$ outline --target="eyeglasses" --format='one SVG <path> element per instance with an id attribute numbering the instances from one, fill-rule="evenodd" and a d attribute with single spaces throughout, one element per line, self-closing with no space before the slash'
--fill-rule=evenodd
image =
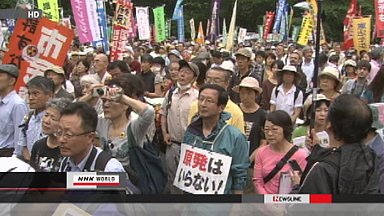
<path id="1" fill-rule="evenodd" d="M 63 137 L 65 139 L 72 139 L 74 137 L 78 136 L 82 136 L 92 132 L 92 131 L 85 132 L 78 134 L 72 134 L 68 133 L 68 130 L 67 132 L 61 131 L 60 130 L 55 132 L 52 134 L 58 138 Z"/>
<path id="2" fill-rule="evenodd" d="M 206 103 L 213 104 L 217 103 L 217 102 L 210 98 L 200 97 L 199 96 L 198 100 L 201 104 L 202 103 L 205 101 Z"/>

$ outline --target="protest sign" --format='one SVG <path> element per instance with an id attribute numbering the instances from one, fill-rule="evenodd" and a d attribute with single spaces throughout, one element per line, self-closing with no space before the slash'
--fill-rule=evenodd
<path id="1" fill-rule="evenodd" d="M 158 7 L 154 9 L 153 10 L 154 15 L 155 27 L 156 42 L 160 42 L 165 40 L 166 38 L 165 25 L 165 21 L 164 6 L 160 7 Z"/>
<path id="2" fill-rule="evenodd" d="M 33 77 L 43 74 L 46 69 L 54 65 L 63 66 L 66 57 L 74 36 L 73 31 L 56 22 L 51 21 L 47 18 L 40 19 L 18 19 L 13 33 L 10 39 L 9 46 L 9 51 L 4 55 L 3 64 L 12 63 L 18 66 L 19 70 L 19 78 L 16 84 L 16 89 L 23 87 Z"/>
<path id="3" fill-rule="evenodd" d="M 75 21 L 80 42 L 83 43 L 101 40 L 101 35 L 98 22 L 97 8 L 96 1 L 88 0 L 71 0 L 71 4 Z"/>
<path id="4" fill-rule="evenodd" d="M 138 28 L 138 33 L 140 41 L 141 40 L 149 40 L 151 37 L 149 21 L 148 7 L 136 7 L 136 16 Z"/>
<path id="5" fill-rule="evenodd" d="M 384 38 L 384 1 L 380 0 L 375 0 L 375 7 L 376 21 L 375 25 L 376 29 L 376 34 L 377 38 Z"/>
<path id="6" fill-rule="evenodd" d="M 363 50 L 367 51 L 368 50 L 370 49 L 370 45 L 371 25 L 371 21 L 370 17 L 366 17 L 362 18 L 357 18 L 353 19 L 352 25 L 353 27 L 353 40 L 354 48 L 359 52 Z"/>
<path id="7" fill-rule="evenodd" d="M 40 9 L 43 11 L 43 15 L 49 19 L 53 21 L 58 22 L 60 18 L 59 13 L 59 9 L 57 0 L 38 0 L 38 9 Z"/>
<path id="8" fill-rule="evenodd" d="M 298 39 L 297 44 L 304 46 L 306 46 L 311 35 L 312 35 L 313 25 L 313 20 L 311 16 L 312 15 L 306 14 L 303 18 L 303 20 L 300 34 Z"/>
<path id="9" fill-rule="evenodd" d="M 194 19 L 192 19 L 194 18 L 190 19 L 190 23 L 191 35 L 191 40 L 194 41 L 196 36 L 195 25 Z"/>
<path id="10" fill-rule="evenodd" d="M 228 156 L 198 148 L 185 144 L 181 144 L 181 154 L 180 160 L 174 181 L 174 185 L 184 191 L 194 194 L 223 194 L 225 189 L 226 184 L 231 166 L 232 158 Z"/>

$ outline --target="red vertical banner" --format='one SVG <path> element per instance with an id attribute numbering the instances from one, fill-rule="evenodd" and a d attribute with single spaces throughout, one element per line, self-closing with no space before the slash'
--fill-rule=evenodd
<path id="1" fill-rule="evenodd" d="M 376 29 L 376 37 L 379 38 L 384 38 L 384 1 L 380 0 L 375 0 L 375 13 L 376 21 L 375 25 Z"/>
<path id="2" fill-rule="evenodd" d="M 275 12 L 267 11 L 266 14 L 265 18 L 264 33 L 263 38 L 266 42 L 267 41 L 268 35 L 271 29 Z"/>
<path id="3" fill-rule="evenodd" d="M 122 60 L 125 47 L 129 37 L 129 30 L 122 27 L 123 26 L 119 26 L 115 25 L 113 29 L 112 39 L 110 56 L 111 58 L 111 62 L 117 60 Z"/>
<path id="4" fill-rule="evenodd" d="M 39 75 L 43 75 L 44 71 L 49 67 L 54 65 L 63 66 L 66 57 L 74 36 L 74 32 L 70 29 L 56 22 L 52 21 L 47 18 L 43 18 L 39 19 L 18 19 L 13 33 L 10 39 L 9 46 L 9 51 L 4 55 L 3 64 L 12 63 L 18 66 L 19 70 L 19 78 L 16 84 L 16 89 L 19 90 L 24 87 L 27 82 L 32 78 Z"/>
<path id="5" fill-rule="evenodd" d="M 112 44 L 111 42 L 110 61 L 121 60 L 123 59 L 123 54 L 125 50 L 126 43 L 128 42 L 129 37 L 134 35 L 132 27 L 134 26 L 133 19 L 133 4 L 128 0 L 118 0 L 117 2 L 114 20 L 113 23 Z"/>
<path id="6" fill-rule="evenodd" d="M 356 16 L 357 12 L 357 0 L 351 0 L 351 3 L 343 23 L 344 25 L 344 43 L 343 47 L 344 49 L 348 49 L 353 46 L 353 30 L 352 26 L 353 18 Z"/>

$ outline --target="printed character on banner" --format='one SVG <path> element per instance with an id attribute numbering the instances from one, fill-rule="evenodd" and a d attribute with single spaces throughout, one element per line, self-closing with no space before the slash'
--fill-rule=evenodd
<path id="1" fill-rule="evenodd" d="M 59 33 L 57 29 L 52 30 L 45 27 L 43 27 L 42 30 L 42 34 L 38 43 L 37 48 L 38 46 L 39 53 L 43 53 L 43 56 L 47 57 L 49 56 L 55 59 L 57 59 L 60 52 L 62 48 L 63 42 L 64 44 L 67 39 L 68 38 Z"/>
<path id="2" fill-rule="evenodd" d="M 25 19 L 25 22 L 22 23 L 24 27 L 23 30 L 24 31 L 28 30 L 29 33 L 34 34 L 39 23 L 39 20 L 37 19 Z"/>

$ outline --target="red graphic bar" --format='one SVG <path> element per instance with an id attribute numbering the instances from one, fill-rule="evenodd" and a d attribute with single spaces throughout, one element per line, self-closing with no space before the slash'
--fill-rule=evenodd
<path id="1" fill-rule="evenodd" d="M 63 191 L 67 190 L 67 188 L 0 188 L 0 191 Z"/>
<path id="2" fill-rule="evenodd" d="M 332 195 L 330 194 L 310 194 L 310 203 L 312 204 L 316 204 L 316 203 L 320 204 L 327 203 L 332 203 Z"/>
<path id="3" fill-rule="evenodd" d="M 120 184 L 119 182 L 115 183 L 107 183 L 103 182 L 105 183 L 101 182 L 100 183 L 98 182 L 93 183 L 85 182 L 74 182 L 73 185 L 76 186 L 119 186 Z"/>

